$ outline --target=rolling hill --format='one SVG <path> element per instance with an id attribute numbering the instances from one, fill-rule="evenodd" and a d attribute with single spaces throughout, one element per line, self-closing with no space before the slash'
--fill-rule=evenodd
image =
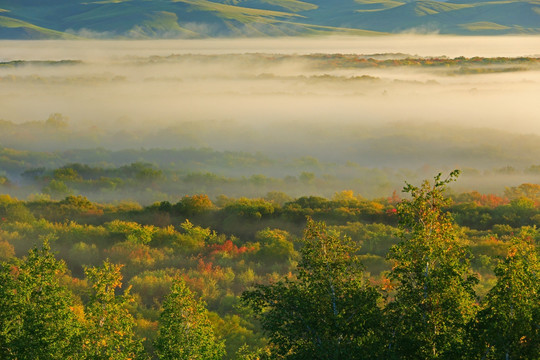
<path id="1" fill-rule="evenodd" d="M 105 38 L 184 38 L 268 36 L 317 35 L 330 33 L 373 35 L 383 33 L 432 33 L 472 35 L 527 34 L 540 34 L 540 0 L 457 0 L 447 1 L 425 0 L 209 0 L 50 0 L 1 0 L 0 5 L 0 39 Z"/>

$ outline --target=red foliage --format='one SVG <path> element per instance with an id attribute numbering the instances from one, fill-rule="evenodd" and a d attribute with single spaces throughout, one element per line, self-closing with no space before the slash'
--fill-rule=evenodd
<path id="1" fill-rule="evenodd" d="M 254 249 L 243 246 L 239 247 L 234 244 L 231 240 L 227 240 L 222 244 L 215 244 L 210 246 L 210 253 L 211 255 L 215 255 L 223 252 L 233 256 L 237 256 Z"/>
<path id="2" fill-rule="evenodd" d="M 197 268 L 200 273 L 207 274 L 211 274 L 213 271 L 213 264 L 214 263 L 210 262 L 205 263 L 203 259 L 199 259 Z"/>
<path id="3" fill-rule="evenodd" d="M 510 200 L 506 197 L 502 197 L 492 194 L 482 194 L 476 191 L 471 191 L 473 192 L 466 193 L 459 196 L 458 202 L 473 202 L 479 206 L 484 206 L 492 208 L 495 208 L 499 206 L 509 204 Z"/>
<path id="4" fill-rule="evenodd" d="M 391 197 L 388 198 L 388 203 L 394 205 L 400 202 L 401 200 L 400 196 L 399 195 L 396 190 L 394 190 Z"/>
<path id="5" fill-rule="evenodd" d="M 183 274 L 182 277 L 183 280 L 189 288 L 199 294 L 203 293 L 202 292 L 205 287 L 204 279 L 202 278 L 192 278 L 187 275 L 188 274 Z"/>
<path id="6" fill-rule="evenodd" d="M 499 206 L 508 204 L 510 201 L 506 198 L 501 197 L 493 194 L 481 194 L 480 198 L 475 200 L 476 203 L 481 206 L 487 206 L 491 208 L 495 208 Z"/>
<path id="7" fill-rule="evenodd" d="M 13 265 L 10 270 L 10 272 L 11 276 L 15 279 L 17 279 L 20 273 L 20 271 L 18 267 L 14 265 Z"/>

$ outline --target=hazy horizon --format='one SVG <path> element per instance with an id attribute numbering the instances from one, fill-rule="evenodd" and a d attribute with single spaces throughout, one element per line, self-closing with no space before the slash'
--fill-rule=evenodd
<path id="1" fill-rule="evenodd" d="M 22 126 L 0 137 L 0 146 L 42 151 L 61 151 L 80 148 L 122 149 L 207 147 L 215 150 L 259 153 L 275 158 L 292 159 L 312 156 L 323 162 L 353 163 L 361 166 L 417 169 L 426 165 L 438 170 L 454 167 L 473 167 L 481 169 L 509 166 L 525 167 L 535 165 L 540 151 L 537 147 L 540 132 L 538 92 L 540 85 L 540 67 L 537 61 L 450 63 L 444 66 L 371 63 L 364 66 L 356 63 L 357 59 L 394 59 L 436 57 L 506 56 L 511 57 L 531 56 L 540 50 L 540 37 L 503 37 L 391 36 L 362 38 L 335 38 L 139 41 L 1 41 L 3 61 L 27 61 L 22 64 L 6 64 L 0 67 L 0 119 L 18 124 L 46 121 L 50 114 L 61 113 L 68 127 L 58 131 Z M 292 169 L 277 171 L 280 176 Z"/>
<path id="2" fill-rule="evenodd" d="M 142 41 L 1 41 L 3 60 L 43 61 L 78 60 L 80 64 L 30 65 L 11 67 L 0 67 L 2 107 L 0 118 L 16 122 L 45 119 L 50 113 L 61 113 L 72 120 L 72 125 L 79 128 L 92 124 L 106 128 L 128 124 L 135 129 L 151 121 L 153 129 L 189 121 L 235 121 L 249 125 L 273 122 L 338 122 L 366 124 L 411 121 L 486 127 L 525 133 L 539 133 L 537 90 L 540 80 L 540 69 L 514 68 L 503 71 L 472 75 L 452 73 L 441 67 L 351 68 L 319 68 L 307 59 L 268 60 L 260 64 L 245 57 L 247 53 L 275 54 L 310 53 L 353 53 L 361 55 L 405 53 L 414 56 L 494 56 L 522 56 L 534 54 L 540 47 L 540 37 L 473 38 L 438 36 L 391 36 L 393 37 L 339 38 L 332 42 L 322 39 L 270 39 Z M 186 54 L 210 56 L 205 61 L 191 58 Z M 333 81 L 317 78 L 330 75 Z M 223 58 L 209 55 L 226 53 Z"/>
<path id="3" fill-rule="evenodd" d="M 481 36 L 462 36 L 430 34 L 426 35 L 398 34 L 399 35 L 360 36 L 278 37 L 254 38 L 187 39 L 117 40 L 0 40 L 2 50 L 0 61 L 26 60 L 98 59 L 111 58 L 127 55 L 138 56 L 181 54 L 216 54 L 239 53 L 256 53 L 261 52 L 287 54 L 334 53 L 351 54 L 404 53 L 412 55 L 433 57 L 444 56 L 452 57 L 463 56 L 469 57 L 478 56 L 490 57 L 499 56 L 512 57 L 527 56 L 540 57 L 540 35 Z"/>

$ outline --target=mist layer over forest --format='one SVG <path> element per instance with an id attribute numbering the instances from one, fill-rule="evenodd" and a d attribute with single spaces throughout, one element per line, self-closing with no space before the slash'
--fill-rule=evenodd
<path id="1" fill-rule="evenodd" d="M 538 353 L 538 244 L 540 237 L 540 55 L 539 38 L 467 38 L 421 37 L 123 42 L 0 42 L 0 288 L 0 358 L 30 358 L 48 354 L 52 358 L 168 358 L 160 344 L 178 338 L 170 348 L 188 350 L 187 344 L 196 344 L 188 357 L 230 360 L 292 358 L 416 359 L 535 358 Z M 215 342 L 215 356 L 201 355 Z"/>
<path id="2" fill-rule="evenodd" d="M 25 190 L 24 173 L 43 166 L 42 175 L 73 162 L 112 169 L 141 161 L 160 171 L 174 171 L 167 181 L 195 172 L 206 172 L 232 178 L 263 176 L 267 184 L 247 195 L 260 197 L 267 191 L 284 191 L 298 197 L 304 191 L 324 195 L 350 188 L 368 197 L 383 196 L 401 188 L 404 179 L 422 178 L 437 172 L 459 168 L 465 171 L 459 189 L 502 192 L 505 186 L 537 181 L 540 149 L 539 94 L 540 70 L 539 37 L 462 38 L 437 36 L 401 36 L 397 37 L 310 39 L 231 40 L 35 42 L 1 41 L 0 86 L 0 145 L 4 150 L 1 172 L 15 187 L 5 190 L 22 196 L 40 191 L 40 186 Z M 192 187 L 161 189 L 145 201 L 155 201 L 200 191 L 237 196 L 244 187 L 237 188 Z M 191 161 L 183 149 L 215 154 L 212 160 Z M 315 181 L 308 188 L 301 175 Z M 297 187 L 286 188 L 294 179 L 299 180 Z"/>

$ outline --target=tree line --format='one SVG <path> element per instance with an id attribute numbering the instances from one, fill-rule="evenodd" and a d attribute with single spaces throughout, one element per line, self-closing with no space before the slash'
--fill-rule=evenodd
<path id="1" fill-rule="evenodd" d="M 72 222 L 52 223 L 45 220 L 49 203 L 29 206 L 4 198 L 2 204 L 3 218 L 0 227 L 0 245 L 3 249 L 0 286 L 1 318 L 0 349 L 3 358 L 190 358 L 213 359 L 222 358 L 253 359 L 257 358 L 326 359 L 334 358 L 413 359 L 485 358 L 536 359 L 538 352 L 539 299 L 537 231 L 531 227 L 505 229 L 503 224 L 478 237 L 486 240 L 473 249 L 464 229 L 454 223 L 448 198 L 443 195 L 447 184 L 458 175 L 454 172 L 451 177 L 404 188 L 409 197 L 405 200 L 389 199 L 380 214 L 398 227 L 382 224 L 340 223 L 331 217 L 323 222 L 326 211 L 302 213 L 311 216 L 298 238 L 284 229 L 258 228 L 276 220 L 277 202 L 224 199 L 219 211 L 205 195 L 186 197 L 176 204 L 159 203 L 147 208 L 125 207 L 123 211 L 100 206 L 79 197 L 70 197 L 48 210 L 52 214 L 62 209 L 65 219 L 89 220 L 88 224 Z M 226 208 L 230 216 L 219 216 L 223 224 L 240 219 L 257 234 L 250 240 L 222 235 L 186 220 L 179 231 L 168 225 L 159 226 L 124 220 L 123 216 L 156 221 L 155 214 L 183 214 L 197 221 L 209 221 Z M 337 204 L 357 204 L 346 191 L 332 200 L 305 197 L 292 201 L 298 209 L 331 209 Z M 387 250 L 380 251 L 388 267 L 376 275 L 361 264 L 374 255 L 359 249 L 360 244 L 376 252 L 384 240 Z M 492 210 L 512 204 L 510 200 L 491 206 L 499 200 L 477 194 L 462 195 Z M 523 200 L 522 194 L 534 203 L 534 186 L 508 189 L 508 195 Z M 30 248 L 25 257 L 17 257 L 28 245 L 22 240 L 44 236 L 43 246 Z M 478 272 L 478 261 L 471 252 L 484 261 L 489 258 L 489 270 Z M 110 222 L 92 226 L 94 220 L 108 214 Z M 57 260 L 51 250 L 51 243 L 67 261 Z M 290 199 L 280 199 L 283 205 L 291 203 Z M 74 276 L 82 264 L 82 274 Z M 482 283 L 487 290 L 480 293 Z"/>
<path id="2" fill-rule="evenodd" d="M 453 172 L 448 179 L 435 178 L 434 184 L 424 182 L 419 188 L 408 184 L 405 190 L 412 196 L 398 205 L 400 242 L 392 247 L 388 256 L 393 265 L 380 288 L 376 288 L 364 275 L 350 240 L 326 229 L 325 223 L 310 220 L 304 235 L 304 245 L 295 280 L 285 279 L 269 285 L 261 285 L 243 294 L 243 299 L 258 315 L 269 337 L 271 358 L 298 359 L 537 359 L 540 355 L 540 304 L 538 275 L 540 268 L 536 249 L 526 230 L 513 238 L 506 257 L 496 267 L 497 283 L 480 302 L 474 290 L 478 280 L 471 268 L 466 247 L 458 235 L 450 215 L 442 210 L 447 201 L 443 195 L 444 186 L 458 174 Z"/>

